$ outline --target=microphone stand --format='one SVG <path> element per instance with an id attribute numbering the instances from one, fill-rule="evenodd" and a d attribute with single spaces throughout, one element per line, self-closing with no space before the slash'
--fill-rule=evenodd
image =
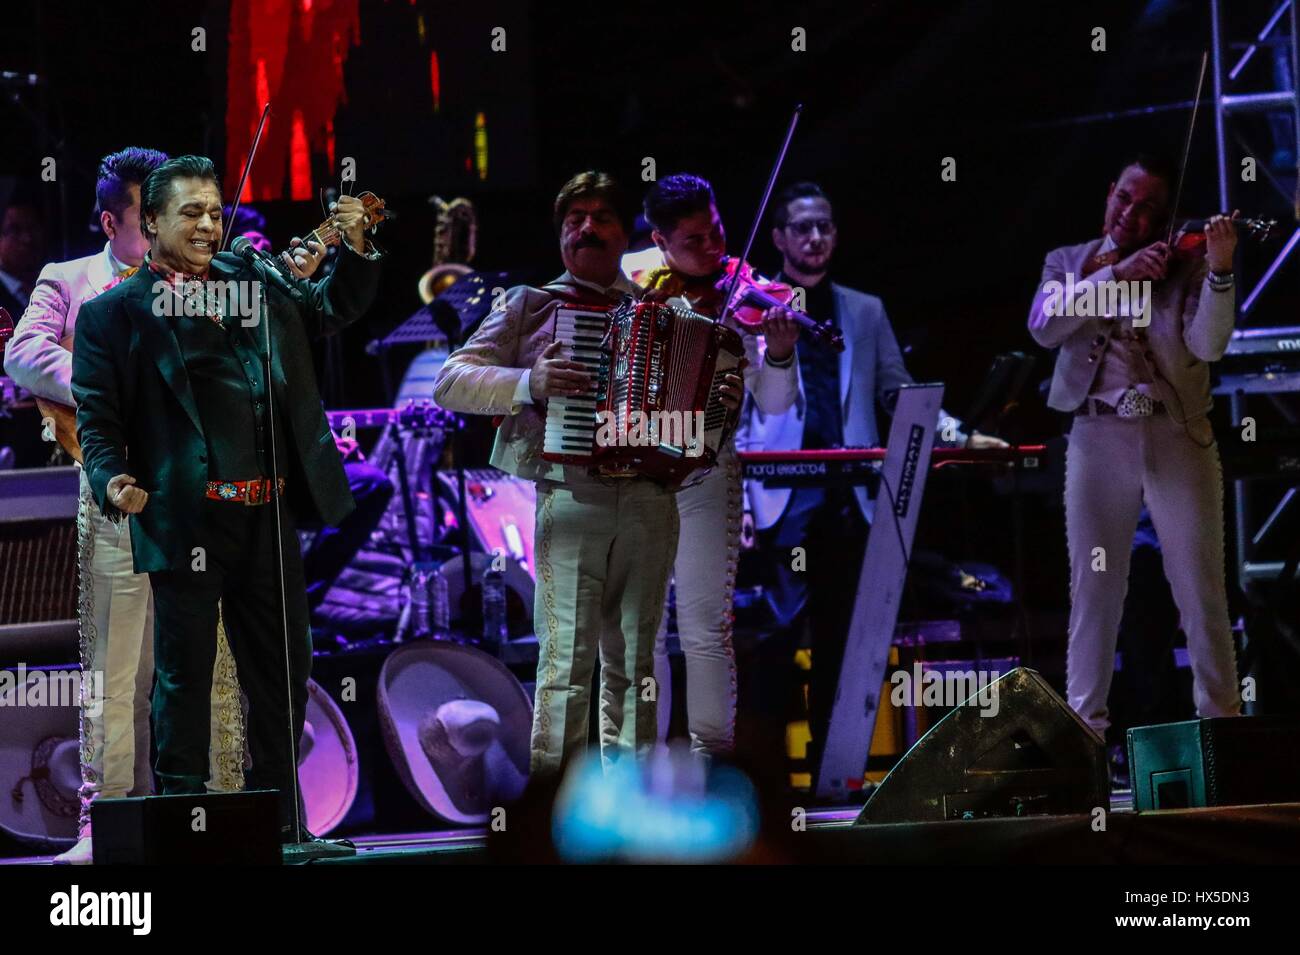
<path id="1" fill-rule="evenodd" d="M 260 318 L 263 323 L 266 352 L 265 363 L 267 402 L 270 438 L 271 485 L 275 508 L 277 548 L 277 570 L 283 631 L 287 710 L 287 729 L 290 745 L 289 750 L 293 795 L 293 823 L 295 843 L 302 843 L 302 809 L 297 763 L 298 743 L 294 718 L 293 678 L 291 673 L 286 591 L 285 587 L 283 522 L 277 451 L 274 368 L 269 319 L 265 296 L 259 283 L 257 290 Z"/>
<path id="2" fill-rule="evenodd" d="M 464 419 L 457 417 L 454 424 L 453 437 L 453 456 L 457 479 L 457 519 L 460 525 L 462 569 L 464 577 L 463 602 L 468 598 L 472 591 L 473 577 L 470 552 L 471 542 L 470 529 L 467 511 L 467 496 L 464 463 Z M 466 624 L 476 619 L 479 621 L 479 635 L 484 631 L 481 602 L 478 616 L 474 617 L 472 600 L 462 614 L 462 622 Z"/>
<path id="3" fill-rule="evenodd" d="M 407 603 L 400 617 L 395 637 L 395 642 L 402 642 L 406 637 L 408 630 L 419 633 L 419 621 L 411 622 L 414 603 L 412 589 L 418 582 L 419 565 L 425 561 L 425 555 L 420 545 L 416 520 L 416 512 L 410 483 L 406 451 L 403 445 L 404 438 L 396 420 L 390 420 L 384 434 L 392 441 L 394 458 L 397 468 L 407 540 L 411 553 L 411 560 L 405 571 L 407 594 Z"/>
<path id="4" fill-rule="evenodd" d="M 279 465 L 276 444 L 276 426 L 274 366 L 268 309 L 260 281 L 256 287 L 259 315 L 264 328 L 267 407 L 271 445 L 271 491 L 275 505 L 277 568 L 284 646 L 284 654 L 290 765 L 293 795 L 293 825 L 295 845 L 302 842 L 302 815 L 305 808 L 301 801 L 297 761 L 299 740 L 295 732 L 293 686 L 290 662 L 289 634 L 285 586 L 282 499 L 279 486 Z M 230 219 L 234 220 L 265 128 L 271 104 L 269 100 L 265 105 L 236 189 Z M 220 251 L 224 251 L 232 236 L 230 232 L 224 232 Z M 291 296 L 301 302 L 301 297 L 291 292 Z M 260 275 L 262 271 L 253 266 L 253 270 Z"/>

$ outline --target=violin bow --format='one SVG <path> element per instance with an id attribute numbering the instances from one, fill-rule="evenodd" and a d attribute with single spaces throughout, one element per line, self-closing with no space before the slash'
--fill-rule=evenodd
<path id="1" fill-rule="evenodd" d="M 241 174 L 231 207 L 230 225 L 235 221 L 240 205 L 240 199 L 252 167 L 253 162 L 268 118 L 271 105 L 269 100 L 265 105 L 254 137 Z M 223 237 L 221 247 L 218 251 L 225 251 L 227 243 L 230 238 L 232 230 L 228 228 L 223 230 Z"/>
<path id="2" fill-rule="evenodd" d="M 795 129 L 803 108 L 803 104 L 796 104 L 786 132 L 785 137 L 770 173 L 765 189 L 754 219 L 742 254 L 733 275 L 724 300 L 721 314 L 724 318 L 730 308 L 741 277 L 741 265 L 746 262 L 751 251 L 772 193 L 777 178 L 789 148 Z"/>
<path id="3" fill-rule="evenodd" d="M 1166 239 L 1166 245 L 1172 242 L 1187 167 L 1189 159 L 1195 124 L 1202 95 L 1208 60 L 1208 51 L 1203 51 L 1200 67 L 1200 71 L 1185 140 L 1173 206 L 1172 205 Z"/>

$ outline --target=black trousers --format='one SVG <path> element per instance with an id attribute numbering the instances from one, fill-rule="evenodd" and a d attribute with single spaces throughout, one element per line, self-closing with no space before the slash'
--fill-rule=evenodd
<path id="1" fill-rule="evenodd" d="M 219 601 L 240 684 L 249 702 L 247 733 L 252 765 L 246 776 L 246 789 L 279 789 L 282 826 L 292 826 L 298 746 L 304 727 L 307 683 L 311 666 L 311 643 L 302 563 L 293 522 L 287 507 L 282 508 L 285 603 L 283 614 L 277 563 L 275 504 L 248 507 L 240 503 L 205 500 L 202 527 L 191 564 L 182 570 L 149 574 L 154 594 L 156 682 L 153 699 L 153 719 L 157 753 L 155 769 L 163 794 L 203 793 L 209 773 L 210 698 L 216 650 L 216 631 Z M 288 675 L 284 622 L 288 618 Z"/>
<path id="2" fill-rule="evenodd" d="M 758 534 L 759 548 L 764 557 L 764 586 L 772 622 L 761 642 L 760 711 L 769 715 L 769 741 L 763 745 L 783 752 L 785 722 L 799 677 L 792 660 L 806 618 L 811 634 L 812 664 L 808 701 L 809 727 L 812 739 L 807 762 L 815 774 L 829 724 L 869 530 L 850 488 L 795 489 L 779 522 Z M 794 570 L 793 547 L 804 548 L 805 569 Z"/>

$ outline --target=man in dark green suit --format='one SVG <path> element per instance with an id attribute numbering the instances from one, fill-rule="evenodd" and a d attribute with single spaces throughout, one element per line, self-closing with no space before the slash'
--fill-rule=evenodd
<path id="1" fill-rule="evenodd" d="M 285 842 L 310 840 L 295 809 L 297 747 L 303 728 L 311 651 L 307 603 L 295 523 L 308 518 L 336 524 L 354 507 L 348 483 L 321 405 L 308 338 L 332 333 L 359 319 L 376 295 L 380 268 L 365 236 L 366 217 L 360 201 L 344 195 L 330 210 L 344 242 L 334 274 L 317 285 L 289 276 L 279 288 L 264 269 L 231 254 L 216 255 L 222 234 L 220 186 L 209 159 L 183 155 L 158 166 L 141 188 L 141 225 L 151 249 L 140 272 L 84 306 L 77 325 L 72 378 L 85 470 L 96 501 L 108 517 L 130 516 L 135 572 L 150 574 L 155 603 L 155 769 L 163 794 L 203 793 L 208 771 L 209 704 L 219 602 L 249 708 L 250 787 L 279 789 Z"/>

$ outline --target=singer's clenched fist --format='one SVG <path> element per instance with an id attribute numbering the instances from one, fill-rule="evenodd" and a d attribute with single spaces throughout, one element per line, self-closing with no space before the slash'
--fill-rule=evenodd
<path id="1" fill-rule="evenodd" d="M 107 486 L 107 496 L 110 503 L 126 514 L 138 514 L 144 509 L 149 497 L 148 493 L 141 488 L 136 487 L 136 478 L 126 474 L 119 474 L 110 479 Z"/>

